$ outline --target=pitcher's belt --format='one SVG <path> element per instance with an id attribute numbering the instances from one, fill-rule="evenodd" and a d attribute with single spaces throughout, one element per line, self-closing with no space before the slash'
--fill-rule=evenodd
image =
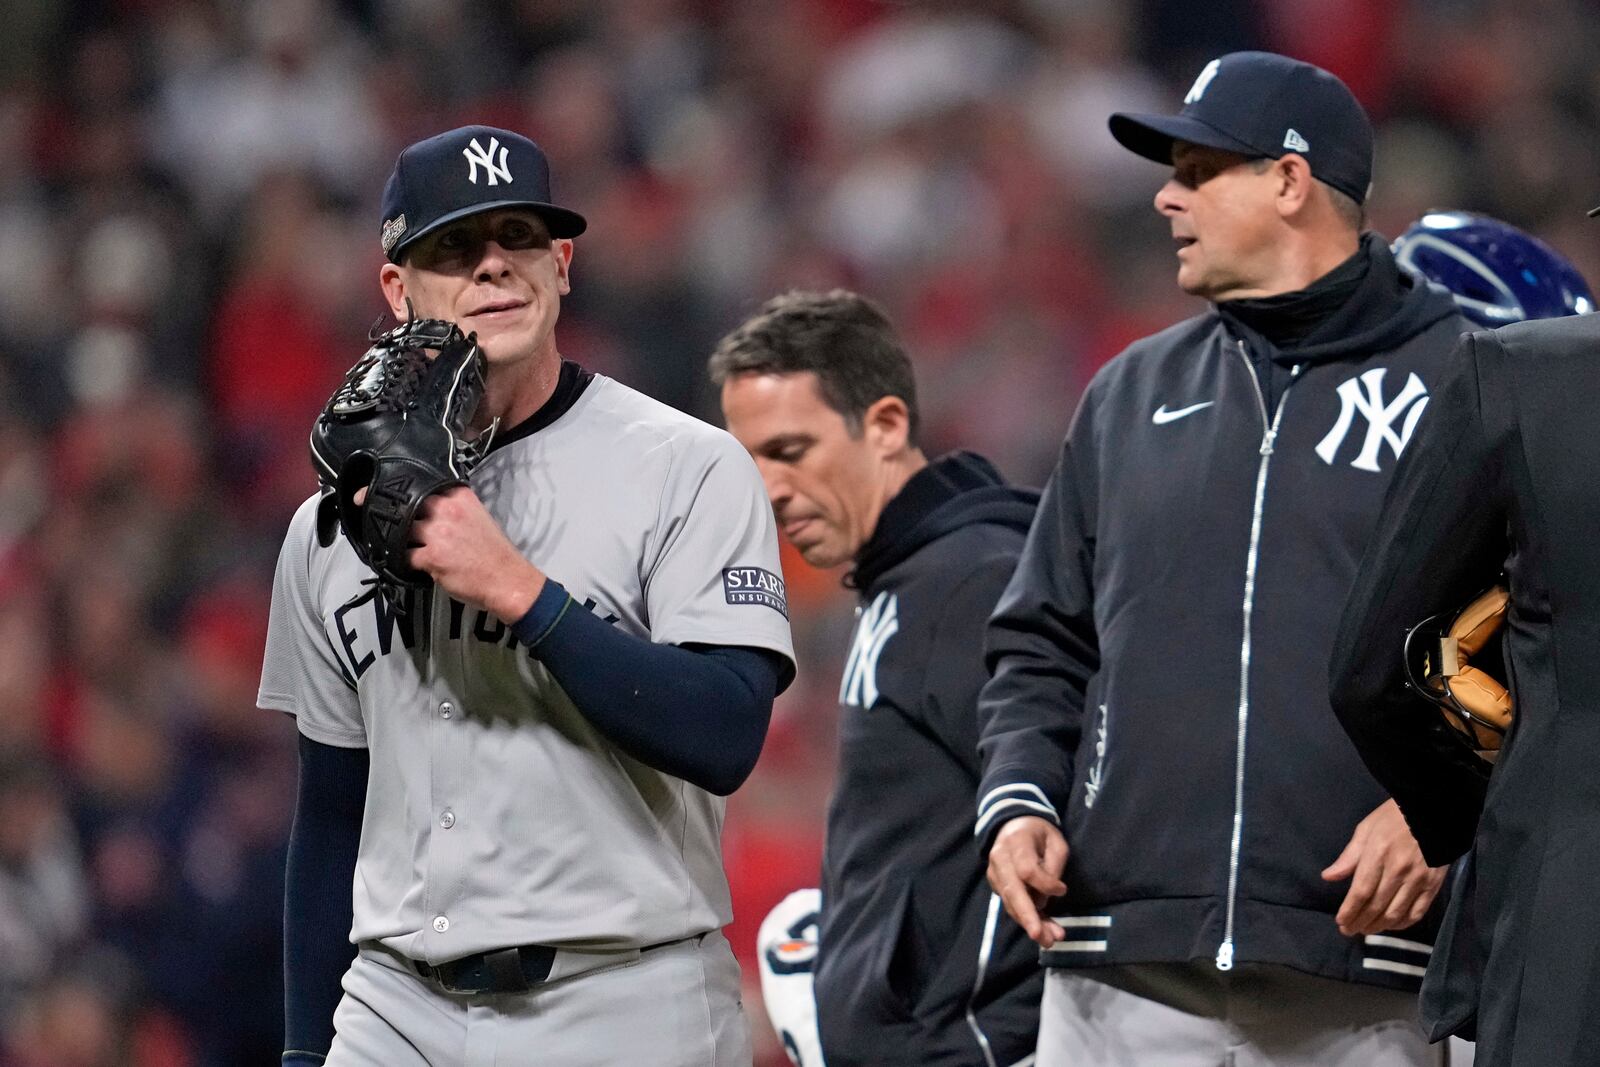
<path id="1" fill-rule="evenodd" d="M 671 941 L 634 949 L 602 950 L 567 949 L 544 945 L 527 945 L 477 953 L 437 964 L 415 960 L 377 941 L 370 941 L 363 944 L 397 961 L 403 968 L 453 994 L 494 994 L 526 992 L 537 985 L 599 970 L 628 965 L 645 953 L 679 942 Z"/>

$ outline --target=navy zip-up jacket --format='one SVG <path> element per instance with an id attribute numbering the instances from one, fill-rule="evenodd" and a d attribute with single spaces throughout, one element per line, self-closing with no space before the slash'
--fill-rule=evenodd
<path id="1" fill-rule="evenodd" d="M 1222 308 L 1138 342 L 1098 373 L 1084 395 L 1018 568 L 987 631 L 987 658 L 994 675 L 979 703 L 984 760 L 976 829 L 985 853 L 1004 820 L 1037 814 L 1061 825 L 1070 848 L 1065 897 L 1052 903 L 1067 939 L 1042 955 L 1045 964 L 1068 967 L 1210 959 L 1222 970 L 1241 962 L 1274 963 L 1337 979 L 1414 989 L 1429 958 L 1439 907 L 1410 932 L 1346 939 L 1333 920 L 1349 885 L 1320 879 L 1364 818 L 1387 799 L 1340 728 L 1326 699 L 1328 659 L 1337 622 L 1399 455 L 1415 434 L 1464 324 L 1448 295 L 1399 272 L 1383 243 L 1370 234 L 1361 246 L 1369 267 L 1358 289 L 1302 346 L 1279 353 Z"/>
<path id="2" fill-rule="evenodd" d="M 971 453 L 954 453 L 917 472 L 885 508 L 850 577 L 862 604 L 842 684 L 839 773 L 828 816 L 815 990 L 823 1055 L 829 1067 L 905 1064 L 920 1067 L 1008 1067 L 1033 1053 L 1043 981 L 1033 946 L 991 895 L 969 826 L 978 780 L 976 699 L 986 676 L 981 653 L 985 623 L 1015 565 L 1037 502 L 1037 494 L 1007 486 L 988 462 Z"/>

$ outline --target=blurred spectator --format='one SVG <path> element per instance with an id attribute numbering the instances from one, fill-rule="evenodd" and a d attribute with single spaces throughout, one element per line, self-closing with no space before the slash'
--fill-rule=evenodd
<path id="1" fill-rule="evenodd" d="M 277 168 L 303 168 L 350 195 L 365 187 L 385 163 L 377 137 L 380 127 L 363 81 L 368 44 L 352 32 L 342 15 L 328 0 L 280 0 L 276 3 L 218 7 L 236 18 L 239 52 L 229 57 L 207 48 L 207 58 L 166 72 L 155 138 L 170 166 L 196 195 L 197 203 L 215 223 L 222 223 L 263 174 Z M 214 14 L 205 28 L 215 30 Z"/>
<path id="2" fill-rule="evenodd" d="M 1108 134 L 1106 117 L 1116 110 L 1157 111 L 1166 103 L 1161 84 L 1130 58 L 1128 47 L 1130 12 L 1120 5 L 1086 4 L 1057 14 L 1049 28 L 1047 60 L 1039 64 L 1027 95 L 1022 98 L 1029 119 L 1031 137 L 1059 170 L 1075 201 L 1102 210 L 1147 206 L 1148 196 L 1140 175 L 1148 172 Z"/>
<path id="3" fill-rule="evenodd" d="M 57 978 L 40 987 L 31 997 L 5 1040 L 0 1062 L 5 1067 L 117 1067 L 130 1061 L 130 1036 L 127 1021 L 108 990 L 85 977 Z"/>
<path id="4" fill-rule="evenodd" d="M 75 835 L 67 816 L 61 788 L 48 764 L 38 752 L 14 751 L 0 754 L 0 832 L 0 1021 L 13 1017 L 21 994 L 48 976 L 86 934 L 89 920 L 89 902 L 86 881 Z"/>
<path id="5" fill-rule="evenodd" d="M 47 746 L 46 699 L 49 667 L 49 617 L 41 591 L 19 572 L 32 561 L 18 556 L 9 561 L 0 560 L 0 750 L 18 749 L 41 750 Z"/>
<path id="6" fill-rule="evenodd" d="M 0 1038 L 0 1067 L 200 1067 L 183 1032 L 170 1016 L 141 1002 L 136 975 L 124 959 L 103 949 L 89 952 L 74 965 L 60 970 L 28 995 L 19 1010 L 15 1022 Z M 249 1061 L 233 1061 L 244 1067 Z"/>
<path id="7" fill-rule="evenodd" d="M 358 310 L 348 287 L 360 280 L 359 257 L 341 238 L 354 242 L 354 235 L 340 226 L 315 181 L 301 172 L 277 171 L 265 175 L 251 197 L 235 247 L 235 255 L 215 308 L 206 367 L 210 405 L 223 448 L 223 478 L 260 508 L 288 513 L 309 491 L 304 478 L 307 428 L 363 345 L 365 331 L 380 308 Z"/>

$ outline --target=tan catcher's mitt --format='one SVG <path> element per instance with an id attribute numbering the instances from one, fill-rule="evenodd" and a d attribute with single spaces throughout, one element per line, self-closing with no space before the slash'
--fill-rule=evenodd
<path id="1" fill-rule="evenodd" d="M 1407 633 L 1404 649 L 1408 681 L 1418 693 L 1442 709 L 1447 726 L 1487 764 L 1494 763 L 1515 712 L 1508 688 L 1489 670 L 1502 671 L 1503 658 L 1500 635 L 1510 597 L 1505 586 L 1497 584 L 1475 597 L 1460 610 L 1436 615 L 1416 625 Z"/>

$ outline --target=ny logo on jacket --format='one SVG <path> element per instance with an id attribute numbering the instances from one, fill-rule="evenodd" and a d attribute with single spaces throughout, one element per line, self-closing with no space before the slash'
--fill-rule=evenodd
<path id="1" fill-rule="evenodd" d="M 1397 459 L 1410 440 L 1429 401 L 1428 391 L 1416 372 L 1410 373 L 1404 386 L 1392 401 L 1385 403 L 1383 386 L 1386 368 L 1375 367 L 1343 382 L 1336 389 L 1342 405 L 1337 421 L 1316 447 L 1317 454 L 1327 465 L 1333 465 L 1338 452 L 1350 431 L 1358 411 L 1367 421 L 1367 435 L 1360 451 L 1350 465 L 1364 471 L 1377 472 L 1381 470 L 1378 461 L 1382 445 L 1387 443 Z M 1404 414 L 1405 420 L 1399 431 L 1394 430 L 1394 424 Z"/>
<path id="2" fill-rule="evenodd" d="M 843 675 L 839 699 L 841 704 L 864 708 L 873 707 L 878 697 L 877 670 L 879 659 L 887 642 L 899 630 L 898 597 L 881 591 L 870 605 L 860 611 L 851 649 Z"/>

